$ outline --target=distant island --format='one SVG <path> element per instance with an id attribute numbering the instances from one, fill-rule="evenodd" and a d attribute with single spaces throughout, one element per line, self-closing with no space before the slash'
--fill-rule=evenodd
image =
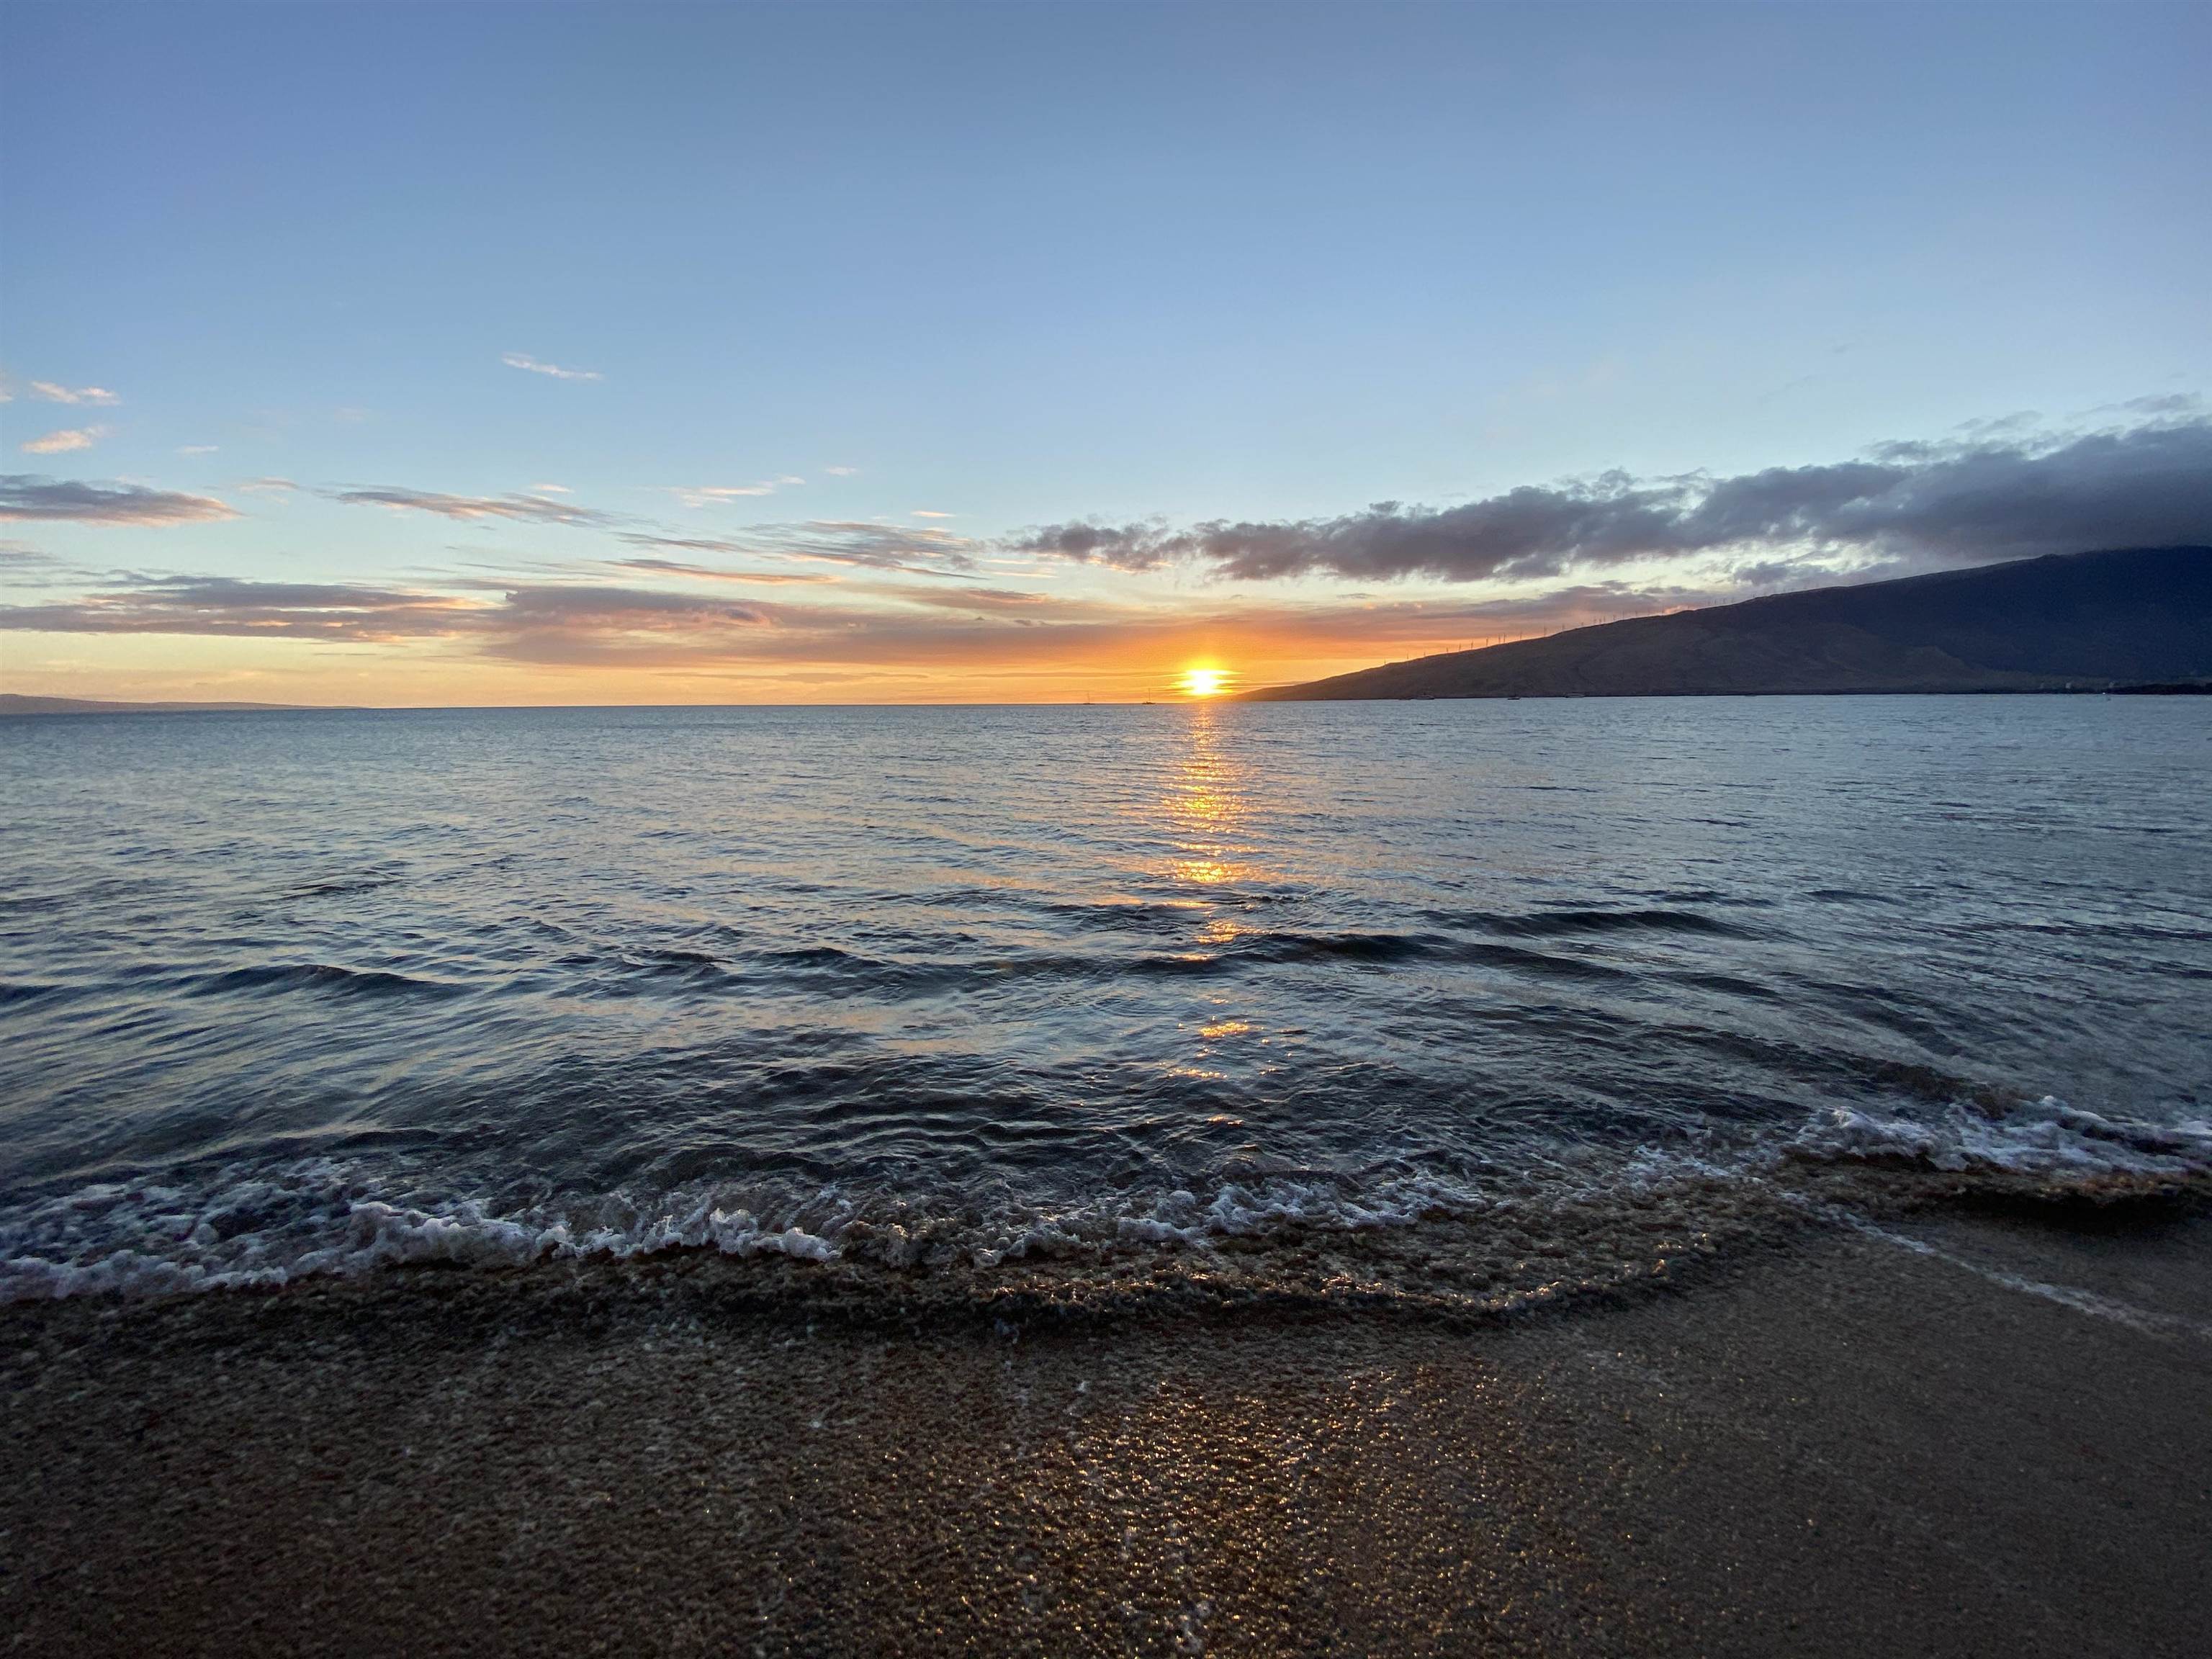
<path id="1" fill-rule="evenodd" d="M 2212 690 L 2212 547 L 2188 546 L 2057 555 L 1958 571 L 1776 595 L 1728 605 L 1609 623 L 1534 639 L 1399 662 L 1313 682 L 1243 693 L 1247 701 L 1803 694 Z"/>
<path id="2" fill-rule="evenodd" d="M 0 715 L 79 715 L 206 712 L 241 712 L 295 709 L 303 706 L 241 702 L 115 702 L 0 693 Z"/>

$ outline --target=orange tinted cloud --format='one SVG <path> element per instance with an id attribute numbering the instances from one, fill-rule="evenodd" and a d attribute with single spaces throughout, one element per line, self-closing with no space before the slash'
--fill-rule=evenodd
<path id="1" fill-rule="evenodd" d="M 1176 696 L 1192 666 L 1218 669 L 1237 687 L 1300 678 L 1665 605 L 1665 597 L 1584 588 L 1531 600 L 1464 604 L 1429 601 L 1225 604 L 1205 609 L 1012 588 L 872 581 L 811 603 L 696 589 L 580 581 L 515 582 L 456 592 L 371 585 L 290 583 L 179 577 L 149 580 L 43 604 L 0 607 L 0 627 L 21 636 L 143 635 L 214 638 L 350 648 L 343 701 L 436 702 L 456 675 L 510 702 L 608 700 L 616 684 L 653 687 L 645 700 L 711 701 L 822 700 L 1051 701 Z M 387 688 L 369 700 L 354 685 L 361 653 L 374 653 Z M 576 690 L 592 678 L 608 683 L 603 690 Z M 708 573 L 739 585 L 743 573 Z"/>

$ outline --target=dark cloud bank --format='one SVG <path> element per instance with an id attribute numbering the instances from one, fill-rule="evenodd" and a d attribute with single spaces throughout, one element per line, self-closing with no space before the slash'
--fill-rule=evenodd
<path id="1" fill-rule="evenodd" d="M 1865 459 L 1713 478 L 1705 474 L 1645 480 L 1619 472 L 1553 487 L 1528 486 L 1464 505 L 1430 509 L 1386 502 L 1341 517 L 1289 521 L 1211 521 L 1177 530 L 1156 523 L 1073 522 L 1040 527 L 1011 541 L 1011 550 L 1137 571 L 1183 562 L 1234 580 L 1321 574 L 1352 580 L 1535 579 L 1662 556 L 1732 550 L 1800 552 L 1791 562 L 1754 566 L 1747 574 L 1766 585 L 1828 554 L 1917 568 L 2106 548 L 2212 541 L 2212 422 L 2200 420 L 2039 441 L 1887 445 Z"/>

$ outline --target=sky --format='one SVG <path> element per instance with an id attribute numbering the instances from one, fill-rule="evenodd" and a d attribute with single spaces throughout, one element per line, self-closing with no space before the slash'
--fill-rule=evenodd
<path id="1" fill-rule="evenodd" d="M 0 35 L 0 690 L 41 695 L 378 704 L 1135 700 L 1292 680 L 1620 616 L 2043 552 L 2212 540 L 2212 6 L 1356 6 L 112 5 L 10 0 Z"/>

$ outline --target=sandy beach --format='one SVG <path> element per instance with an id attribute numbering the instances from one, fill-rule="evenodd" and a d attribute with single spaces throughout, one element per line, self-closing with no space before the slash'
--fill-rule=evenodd
<path id="1" fill-rule="evenodd" d="M 2198 1214 L 2075 1211 L 1938 1216 L 1746 1252 L 1680 1289 L 1474 1328 L 1380 1315 L 1224 1314 L 1017 1325 L 815 1319 L 762 1302 L 717 1258 L 509 1275 L 444 1272 L 155 1304 L 88 1299 L 9 1310 L 0 1620 L 20 1653 L 1022 1653 L 2175 1654 L 2197 1650 L 2212 1552 L 2212 1221 Z"/>

